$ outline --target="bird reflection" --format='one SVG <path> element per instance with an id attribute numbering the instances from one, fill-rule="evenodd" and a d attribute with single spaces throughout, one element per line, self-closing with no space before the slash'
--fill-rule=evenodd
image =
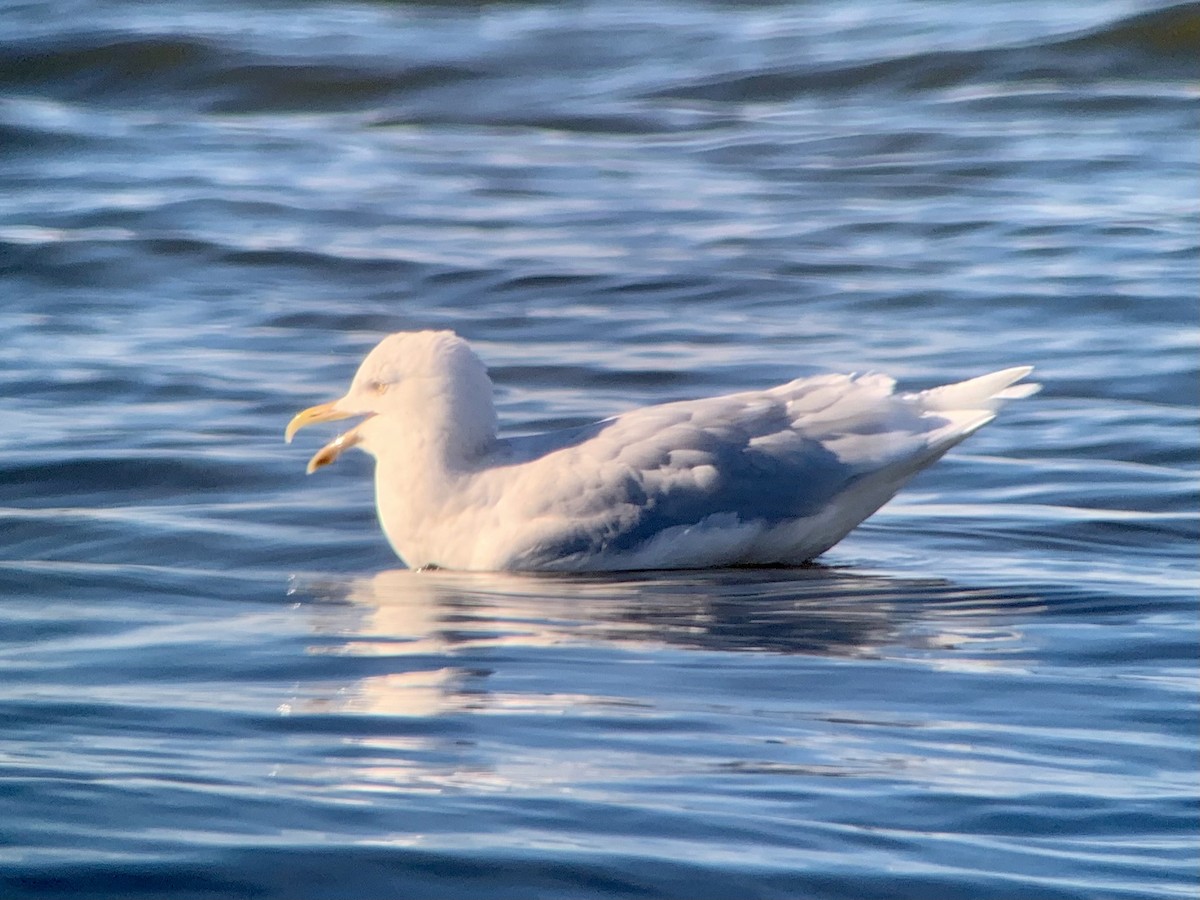
<path id="1" fill-rule="evenodd" d="M 650 654 L 655 648 L 865 658 L 894 654 L 932 654 L 933 663 L 954 667 L 989 666 L 1004 660 L 994 649 L 1019 637 L 997 614 L 1038 603 L 996 589 L 963 587 L 946 581 L 864 575 L 824 566 L 783 569 L 742 569 L 595 577 L 391 570 L 366 578 L 300 589 L 312 595 L 312 630 L 324 639 L 313 651 L 378 659 L 353 687 L 337 692 L 344 710 L 390 715 L 427 716 L 449 711 L 539 710 L 629 702 L 620 697 L 562 695 L 543 691 L 505 692 L 487 687 L 495 665 L 538 648 L 585 646 Z M 983 644 L 994 652 L 972 653 Z"/>

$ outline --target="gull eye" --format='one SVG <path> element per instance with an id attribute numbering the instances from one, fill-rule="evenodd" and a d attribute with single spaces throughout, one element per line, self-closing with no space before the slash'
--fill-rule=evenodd
<path id="1" fill-rule="evenodd" d="M 387 392 L 389 386 L 388 383 L 379 381 L 373 381 L 369 383 L 369 388 L 373 393 L 381 395 Z"/>

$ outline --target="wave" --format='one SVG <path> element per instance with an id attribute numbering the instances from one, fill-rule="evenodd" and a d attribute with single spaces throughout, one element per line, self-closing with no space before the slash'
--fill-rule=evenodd
<path id="1" fill-rule="evenodd" d="M 0 88 L 12 93 L 43 93 L 64 101 L 147 106 L 183 104 L 208 113 L 371 111 L 382 125 L 417 122 L 471 121 L 594 133 L 642 134 L 696 127 L 694 120 L 682 121 L 645 106 L 648 99 L 719 102 L 781 101 L 809 94 L 880 89 L 902 92 L 941 90 L 973 83 L 1167 81 L 1196 79 L 1198 72 L 1194 49 L 1200 39 L 1200 4 L 1189 3 L 1122 18 L 1081 34 L 1007 46 L 931 50 L 899 56 L 824 64 L 798 59 L 783 66 L 695 75 L 679 65 L 666 68 L 620 43 L 629 36 L 619 30 L 594 37 L 612 46 L 599 52 L 588 72 L 607 71 L 604 92 L 585 87 L 586 102 L 568 109 L 538 100 L 554 94 L 538 82 L 579 76 L 563 70 L 552 52 L 533 58 L 488 52 L 485 48 L 462 49 L 465 59 L 404 59 L 386 45 L 371 45 L 368 52 L 281 54 L 250 43 L 193 34 L 127 34 L 106 30 L 11 40 L 0 47 Z M 620 100 L 608 107 L 599 96 Z"/>
<path id="2" fill-rule="evenodd" d="M 44 91 L 61 99 L 118 102 L 138 99 L 195 97 L 201 107 L 215 112 L 351 108 L 376 103 L 392 93 L 423 90 L 478 77 L 481 72 L 450 65 L 382 65 L 378 56 L 339 63 L 309 59 L 297 61 L 236 48 L 220 41 L 193 36 L 160 35 L 127 37 L 98 32 L 57 37 L 54 41 L 13 41 L 0 48 L 0 88 Z"/>
<path id="3" fill-rule="evenodd" d="M 1186 80 L 1198 77 L 1195 48 L 1200 37 L 1200 4 L 1188 4 L 1126 18 L 1076 37 L 1025 44 L 965 50 L 935 50 L 853 64 L 767 70 L 726 75 L 677 85 L 651 92 L 650 97 L 725 102 L 788 100 L 805 94 L 879 88 L 902 92 L 913 92 L 946 89 L 977 82 L 1008 83 L 1035 80 L 1041 82 L 1065 81 L 1070 83 L 1123 80 Z"/>

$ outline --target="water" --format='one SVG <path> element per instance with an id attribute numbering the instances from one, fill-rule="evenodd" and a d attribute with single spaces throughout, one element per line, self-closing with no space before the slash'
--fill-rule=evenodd
<path id="1" fill-rule="evenodd" d="M 1198 5 L 1119 2 L 570 3 L 40 3 L 0 2 L 0 405 L 0 894 L 6 898 L 393 897 L 928 898 L 1191 898 L 1197 885 L 1197 311 Z M 281 429 L 294 411 L 339 393 L 365 351 L 386 331 L 452 326 L 489 360 L 508 432 L 577 424 L 645 403 L 771 384 L 808 371 L 882 369 L 915 388 L 1030 362 L 1047 388 L 1005 412 L 811 568 L 562 578 L 402 572 L 375 526 L 367 459 L 353 455 L 306 479 L 308 447 L 284 446 Z"/>

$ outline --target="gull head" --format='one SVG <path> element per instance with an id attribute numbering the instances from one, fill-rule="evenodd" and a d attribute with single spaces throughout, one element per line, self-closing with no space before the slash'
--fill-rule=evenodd
<path id="1" fill-rule="evenodd" d="M 494 438 L 496 425 L 490 386 L 485 367 L 466 342 L 450 331 L 399 332 L 385 337 L 362 361 L 344 397 L 305 409 L 293 417 L 285 429 L 285 439 L 289 444 L 298 430 L 309 425 L 358 417 L 362 421 L 321 448 L 308 462 L 308 474 L 336 460 L 344 450 L 357 446 L 377 457 L 389 446 L 401 446 L 404 434 L 418 433 L 438 438 L 449 447 Z"/>

